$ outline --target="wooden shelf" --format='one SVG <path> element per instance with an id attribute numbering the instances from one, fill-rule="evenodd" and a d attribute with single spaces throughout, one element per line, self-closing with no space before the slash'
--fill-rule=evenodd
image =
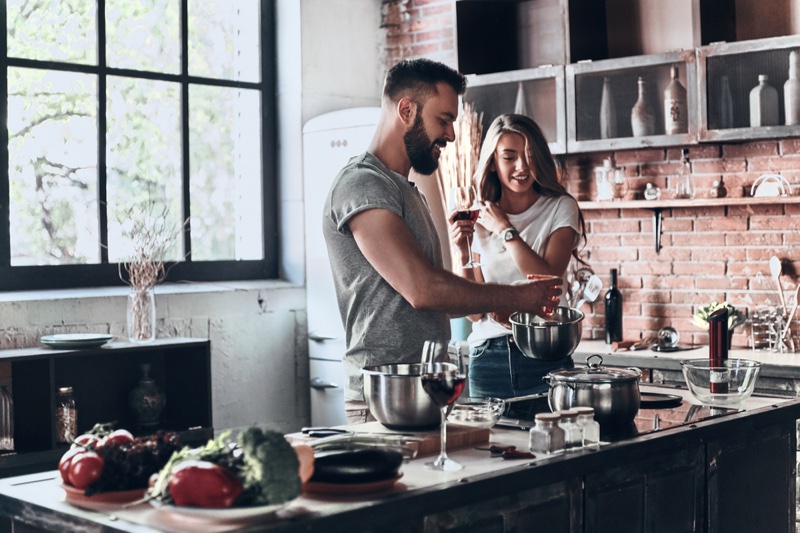
<path id="1" fill-rule="evenodd" d="M 692 199 L 644 200 L 610 201 L 586 201 L 578 202 L 580 209 L 585 210 L 648 209 L 653 211 L 654 223 L 654 246 L 657 255 L 661 250 L 662 221 L 662 209 L 691 208 L 722 206 L 751 205 L 794 204 L 800 204 L 800 196 L 780 196 L 775 197 L 719 198 Z"/>
<path id="2" fill-rule="evenodd" d="M 764 197 L 728 198 L 678 199 L 656 200 L 652 201 L 644 200 L 600 201 L 583 201 L 577 202 L 582 210 L 638 209 L 662 209 L 704 207 L 721 206 L 752 205 L 791 204 L 800 204 L 800 196 L 783 196 L 779 197 Z"/>

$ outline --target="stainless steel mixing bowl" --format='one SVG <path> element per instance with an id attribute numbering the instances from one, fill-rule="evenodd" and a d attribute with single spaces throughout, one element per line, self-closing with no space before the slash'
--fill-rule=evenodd
<path id="1" fill-rule="evenodd" d="M 391 364 L 366 367 L 362 369 L 364 380 L 364 394 L 371 414 L 384 426 L 391 429 L 411 431 L 422 431 L 439 427 L 441 419 L 439 409 L 423 388 L 420 376 L 420 364 Z"/>
<path id="2" fill-rule="evenodd" d="M 524 355 L 531 358 L 550 361 L 561 360 L 571 355 L 578 345 L 581 339 L 582 331 L 581 323 L 585 315 L 580 310 L 566 307 L 557 307 L 552 316 L 544 318 L 528 313 L 513 313 L 510 318 L 514 340 Z"/>

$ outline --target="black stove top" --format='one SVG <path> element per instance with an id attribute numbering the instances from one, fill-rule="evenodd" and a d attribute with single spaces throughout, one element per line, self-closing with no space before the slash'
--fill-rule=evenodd
<path id="1" fill-rule="evenodd" d="M 616 442 L 634 437 L 652 433 L 670 428 L 682 426 L 741 411 L 736 409 L 695 405 L 676 395 L 650 395 L 649 400 L 643 403 L 633 422 L 626 426 L 612 426 L 601 424 L 601 439 L 607 442 Z M 550 412 L 547 392 L 546 393 L 507 399 L 504 415 L 498 425 L 523 429 L 528 429 L 534 425 L 534 418 L 537 413 Z M 660 396 L 657 402 L 652 396 Z M 666 401 L 668 396 L 675 401 Z"/>

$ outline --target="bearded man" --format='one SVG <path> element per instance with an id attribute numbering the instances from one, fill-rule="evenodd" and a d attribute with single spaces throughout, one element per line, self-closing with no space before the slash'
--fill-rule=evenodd
<path id="1" fill-rule="evenodd" d="M 345 406 L 348 423 L 372 421 L 364 397 L 361 369 L 367 366 L 401 363 L 418 363 L 425 340 L 450 339 L 450 318 L 475 313 L 523 311 L 543 315 L 551 313 L 561 292 L 561 279 L 538 280 L 515 285 L 479 284 L 464 279 L 444 269 L 442 249 L 425 197 L 408 177 L 412 167 L 418 174 L 431 175 L 437 168 L 441 150 L 455 138 L 454 123 L 458 115 L 459 99 L 466 89 L 466 77 L 442 63 L 420 58 L 401 61 L 387 72 L 383 90 L 381 118 L 367 152 L 351 159 L 336 177 L 328 194 L 323 215 L 323 231 L 329 255 L 339 309 L 346 333 L 346 353 L 343 360 L 348 381 L 345 391 Z"/>

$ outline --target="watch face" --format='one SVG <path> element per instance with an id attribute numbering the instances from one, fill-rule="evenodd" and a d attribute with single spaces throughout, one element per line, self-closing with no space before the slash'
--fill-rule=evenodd
<path id="1" fill-rule="evenodd" d="M 505 241 L 509 241 L 513 239 L 515 234 L 514 230 L 507 230 L 503 232 L 503 237 Z"/>

